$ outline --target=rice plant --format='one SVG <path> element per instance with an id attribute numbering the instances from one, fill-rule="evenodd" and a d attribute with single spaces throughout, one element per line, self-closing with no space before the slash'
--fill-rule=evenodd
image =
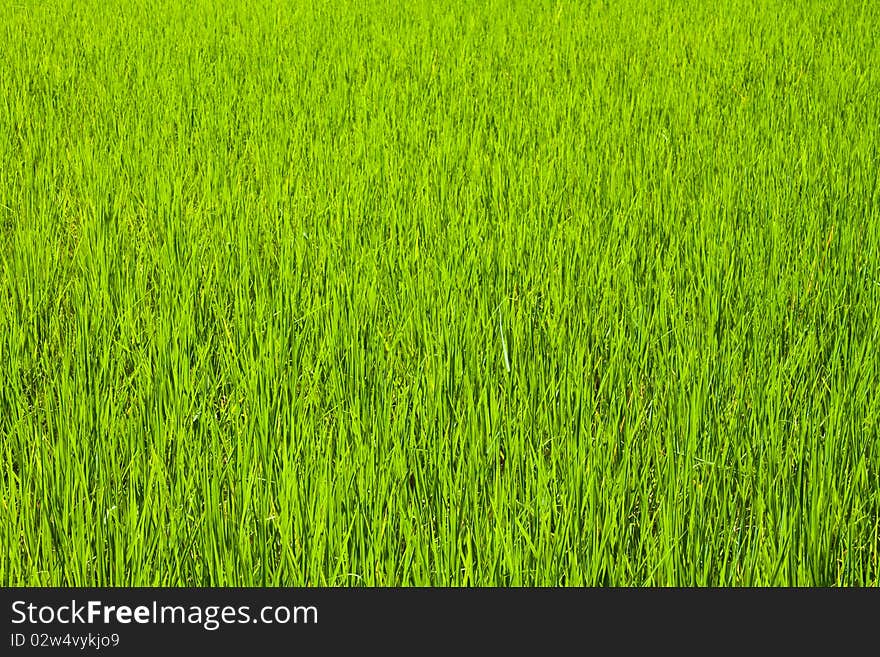
<path id="1" fill-rule="evenodd" d="M 0 583 L 9 586 L 739 585 L 878 586 L 880 577 L 880 3 L 857 0 L 486 0 L 340 1 L 18 0 L 0 5 L 0 546 Z"/>

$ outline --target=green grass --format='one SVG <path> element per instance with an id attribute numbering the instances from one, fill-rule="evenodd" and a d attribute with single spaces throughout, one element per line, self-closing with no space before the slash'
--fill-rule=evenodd
<path id="1" fill-rule="evenodd" d="M 880 4 L 871 0 L 403 1 L 14 0 L 0 9 L 0 585 L 880 585 Z"/>

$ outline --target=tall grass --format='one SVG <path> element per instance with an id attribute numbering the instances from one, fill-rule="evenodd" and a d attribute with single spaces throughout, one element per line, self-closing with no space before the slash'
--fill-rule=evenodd
<path id="1" fill-rule="evenodd" d="M 765 0 L 565 2 L 547 0 L 363 1 L 17 0 L 0 9 L 0 584 L 18 585 L 872 585 L 880 582 L 880 3 L 866 1 Z"/>

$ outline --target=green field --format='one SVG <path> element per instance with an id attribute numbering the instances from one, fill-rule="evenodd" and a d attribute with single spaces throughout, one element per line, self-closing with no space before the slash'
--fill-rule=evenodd
<path id="1" fill-rule="evenodd" d="M 632 0 L 586 2 L 545 0 L 303 0 L 9 0 L 0 14 L 0 585 L 834 585 L 880 586 L 880 4 L 874 0 Z"/>

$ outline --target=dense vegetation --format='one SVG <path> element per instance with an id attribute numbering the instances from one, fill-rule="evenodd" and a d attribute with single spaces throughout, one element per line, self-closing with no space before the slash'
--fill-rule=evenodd
<path id="1" fill-rule="evenodd" d="M 0 583 L 8 585 L 415 585 L 879 585 L 880 572 L 880 2 L 847 0 L 441 1 L 20 0 L 0 5 L 0 546 Z"/>

